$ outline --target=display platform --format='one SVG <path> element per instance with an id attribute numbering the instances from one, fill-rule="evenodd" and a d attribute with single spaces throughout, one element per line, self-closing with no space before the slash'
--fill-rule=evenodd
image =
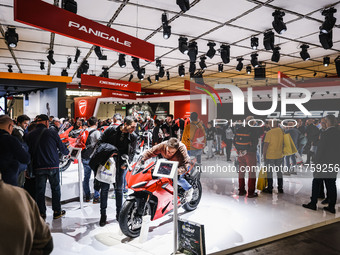
<path id="1" fill-rule="evenodd" d="M 318 211 L 306 210 L 301 205 L 309 201 L 312 180 L 309 175 L 300 173 L 297 175 L 288 177 L 284 176 L 284 194 L 278 194 L 276 189 L 272 194 L 261 194 L 256 198 L 239 197 L 237 194 L 238 180 L 217 175 L 213 177 L 207 173 L 203 173 L 201 179 L 203 187 L 202 201 L 194 212 L 186 213 L 183 209 L 179 209 L 179 217 L 203 224 L 205 228 L 206 246 L 207 254 L 226 254 L 278 239 L 324 225 L 335 222 L 340 220 L 340 213 L 338 208 L 335 215 L 323 211 L 320 202 Z M 57 220 L 52 220 L 52 210 L 48 205 L 47 222 L 50 226 L 54 240 L 54 250 L 52 254 L 118 254 L 122 255 L 127 254 L 171 254 L 173 247 L 173 230 L 172 215 L 166 216 L 151 223 L 148 238 L 145 243 L 139 243 L 139 239 L 131 239 L 120 234 L 119 226 L 115 218 L 115 199 L 109 199 L 107 212 L 109 224 L 104 227 L 99 227 L 100 209 L 100 204 L 84 203 L 84 209 L 80 210 L 78 202 L 68 203 L 62 206 L 67 212 L 65 217 Z M 225 157 L 218 156 L 213 159 L 217 164 L 226 164 Z M 63 185 L 67 185 L 65 180 Z M 339 208 L 339 203 L 335 206 Z"/>

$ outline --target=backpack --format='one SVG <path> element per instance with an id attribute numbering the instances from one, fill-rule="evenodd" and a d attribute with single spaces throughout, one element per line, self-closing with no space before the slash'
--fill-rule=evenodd
<path id="1" fill-rule="evenodd" d="M 204 131 L 196 124 L 192 122 L 191 124 L 195 125 L 196 127 L 195 134 L 194 132 L 194 137 L 193 137 L 191 146 L 196 149 L 203 149 L 205 146 L 205 140 L 204 142 L 205 135 Z"/>
<path id="2" fill-rule="evenodd" d="M 94 150 L 95 146 L 91 147 L 90 148 L 91 141 L 92 139 L 90 137 L 92 133 L 96 131 L 96 129 L 92 130 L 91 130 L 88 135 L 88 139 L 87 139 L 85 144 L 86 146 L 86 148 L 82 150 L 81 155 L 82 159 L 89 159 L 92 154 Z"/>
<path id="3" fill-rule="evenodd" d="M 249 129 L 248 129 L 244 127 L 239 127 L 236 131 L 234 138 L 234 144 L 236 149 L 239 150 L 247 150 L 249 149 L 251 145 L 251 141 Z"/>

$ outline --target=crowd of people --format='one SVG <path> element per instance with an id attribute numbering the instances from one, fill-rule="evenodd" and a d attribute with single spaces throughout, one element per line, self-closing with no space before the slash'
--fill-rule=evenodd
<path id="1" fill-rule="evenodd" d="M 213 162 L 214 156 L 226 156 L 225 161 L 238 165 L 239 185 L 238 195 L 250 198 L 257 197 L 256 186 L 256 167 L 263 159 L 266 166 L 286 166 L 287 171 L 277 171 L 278 192 L 283 194 L 283 174 L 297 174 L 297 164 L 313 165 L 321 164 L 325 166 L 323 173 L 314 172 L 311 202 L 302 206 L 308 209 L 317 210 L 317 198 L 324 198 L 322 204 L 329 205 L 323 209 L 335 214 L 336 194 L 336 180 L 337 172 L 331 166 L 340 165 L 340 131 L 335 117 L 331 114 L 320 120 L 307 119 L 305 123 L 300 119 L 296 121 L 297 127 L 293 121 L 282 127 L 278 121 L 267 122 L 262 127 L 253 116 L 248 116 L 245 121 L 246 125 L 216 125 L 212 122 L 203 123 L 196 112 L 192 112 L 189 119 L 175 119 L 170 113 L 164 120 L 154 119 L 150 116 L 128 116 L 124 118 L 118 113 L 111 118 L 101 122 L 95 116 L 86 120 L 79 118 L 74 121 L 41 114 L 35 117 L 33 121 L 26 115 L 18 116 L 15 122 L 7 115 L 0 115 L 0 163 L 1 177 L 0 188 L 13 195 L 0 194 L 0 198 L 5 204 L 6 197 L 19 196 L 32 210 L 30 215 L 39 226 L 34 230 L 41 232 L 33 234 L 42 238 L 45 242 L 41 249 L 51 250 L 53 246 L 49 232 L 44 224 L 46 217 L 45 194 L 47 179 L 51 187 L 53 219 L 57 219 L 67 214 L 61 207 L 59 160 L 61 155 L 70 156 L 69 151 L 59 136 L 67 127 L 74 126 L 68 136 L 77 137 L 85 130 L 89 133 L 81 155 L 81 160 L 84 167 L 84 176 L 83 185 L 85 202 L 100 203 L 100 226 L 107 225 L 107 204 L 110 185 L 95 179 L 93 186 L 94 192 L 91 198 L 91 173 L 95 175 L 98 167 L 111 157 L 115 157 L 117 168 L 114 187 L 114 196 L 116 200 L 116 219 L 118 219 L 123 202 L 124 195 L 127 191 L 125 178 L 127 166 L 121 155 L 128 154 L 130 164 L 136 154 L 142 153 L 143 161 L 158 154 L 167 159 L 180 159 L 183 168 L 179 173 L 179 184 L 185 191 L 186 200 L 190 201 L 192 194 L 192 187 L 184 180 L 185 165 L 190 156 L 195 157 L 198 163 L 202 164 L 202 155 L 206 154 L 206 162 Z M 298 153 L 283 155 L 284 134 L 289 134 Z M 145 132 L 150 133 L 150 147 L 143 151 L 137 151 Z M 261 192 L 272 194 L 273 190 L 273 171 L 269 170 L 267 174 L 268 185 Z M 306 162 L 297 162 L 297 155 L 307 154 Z M 245 177 L 247 172 L 249 176 L 246 190 Z M 21 189 L 16 187 L 25 188 L 30 197 Z M 233 147 L 236 152 L 236 157 L 232 156 Z M 323 192 L 325 183 L 327 193 Z M 12 198 L 14 204 L 19 202 Z"/>

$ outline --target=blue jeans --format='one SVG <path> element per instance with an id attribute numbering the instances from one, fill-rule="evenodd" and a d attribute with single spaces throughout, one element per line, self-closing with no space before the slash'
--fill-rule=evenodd
<path id="1" fill-rule="evenodd" d="M 296 161 L 295 154 L 287 156 L 285 156 L 286 164 L 286 165 L 289 169 L 290 165 L 290 158 L 292 161 L 292 166 L 295 166 L 296 165 Z"/>
<path id="2" fill-rule="evenodd" d="M 189 190 L 191 187 L 192 189 L 192 187 L 184 177 L 184 174 L 180 175 L 178 177 L 178 185 L 182 187 L 185 191 Z"/>
<path id="3" fill-rule="evenodd" d="M 268 189 L 268 190 L 272 190 L 273 188 L 273 169 L 268 166 L 271 166 L 273 167 L 276 166 L 279 168 L 275 168 L 279 170 L 276 171 L 278 179 L 278 189 L 282 189 L 283 187 L 283 180 L 282 169 L 278 167 L 282 166 L 283 164 L 283 158 L 279 158 L 281 159 L 266 159 L 267 171 Z"/>
<path id="4" fill-rule="evenodd" d="M 124 179 L 124 175 L 126 171 L 120 168 L 120 164 L 117 164 L 116 178 L 116 182 L 114 186 L 115 188 L 116 208 L 116 214 L 119 215 L 123 202 L 123 191 Z M 100 203 L 100 212 L 102 215 L 106 214 L 107 203 L 108 197 L 108 193 L 110 186 L 110 184 L 100 182 L 101 184 L 101 189 L 100 194 L 101 198 Z"/>
<path id="5" fill-rule="evenodd" d="M 196 158 L 197 162 L 197 163 L 201 164 L 201 158 L 202 150 L 200 149 L 196 150 L 188 150 L 188 155 L 190 156 L 194 156 Z"/>
<path id="6" fill-rule="evenodd" d="M 52 195 L 52 208 L 54 212 L 60 212 L 61 210 L 61 206 L 60 199 L 61 195 L 60 190 L 60 183 L 59 168 L 54 168 L 56 169 L 49 169 L 35 170 L 36 178 L 35 176 L 36 182 L 36 201 L 39 208 L 40 214 L 46 214 L 45 194 L 46 188 L 46 184 L 48 178 L 51 187 Z"/>
<path id="7" fill-rule="evenodd" d="M 221 153 L 223 151 L 221 147 L 222 137 L 222 135 L 216 135 L 216 149 L 217 153 Z"/>
<path id="8" fill-rule="evenodd" d="M 84 168 L 84 172 L 83 187 L 84 193 L 86 197 L 90 197 L 91 194 L 90 190 L 89 183 L 91 176 L 92 169 L 91 168 L 89 165 L 89 163 L 90 159 L 82 159 L 83 166 Z M 94 198 L 98 198 L 100 195 L 100 193 L 98 191 L 94 190 Z"/>

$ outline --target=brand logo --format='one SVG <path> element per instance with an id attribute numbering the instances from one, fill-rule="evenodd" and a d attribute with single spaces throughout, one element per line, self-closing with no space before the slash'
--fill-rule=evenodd
<path id="1" fill-rule="evenodd" d="M 73 27 L 79 30 L 79 31 L 83 31 L 84 33 L 91 34 L 98 37 L 111 41 L 115 42 L 115 43 L 123 45 L 129 47 L 131 47 L 131 42 L 127 41 L 120 41 L 122 40 L 118 37 L 113 36 L 101 31 L 93 29 L 93 28 L 85 26 L 73 21 L 69 21 L 68 26 L 69 28 Z"/>
<path id="2" fill-rule="evenodd" d="M 196 231 L 193 229 L 189 227 L 191 226 L 182 225 L 182 229 L 185 231 L 192 233 L 193 233 Z"/>
<path id="3" fill-rule="evenodd" d="M 125 88 L 128 87 L 128 84 L 119 83 L 107 81 L 101 80 L 98 82 L 101 84 L 116 86 L 123 87 Z"/>
<path id="4" fill-rule="evenodd" d="M 87 107 L 87 100 L 80 100 L 78 104 L 79 104 L 79 110 L 82 116 L 83 115 L 84 115 L 86 111 Z"/>

